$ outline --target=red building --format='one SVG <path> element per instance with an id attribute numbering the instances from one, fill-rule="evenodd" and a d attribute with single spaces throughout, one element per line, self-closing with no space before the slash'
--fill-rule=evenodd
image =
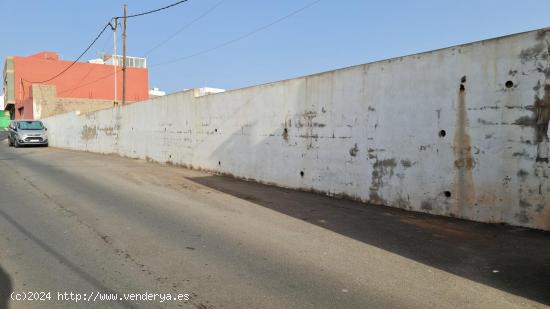
<path id="1" fill-rule="evenodd" d="M 58 54 L 54 52 L 42 52 L 31 56 L 19 56 L 7 57 L 4 66 L 4 79 L 5 109 L 10 111 L 12 119 L 36 119 L 74 110 L 87 111 L 95 110 L 112 106 L 115 101 L 122 102 L 122 67 L 117 65 L 117 98 L 115 98 L 115 67 L 109 64 L 80 62 L 76 63 L 64 73 L 50 81 L 46 81 L 66 69 L 73 62 L 60 60 Z M 126 76 L 126 101 L 130 103 L 148 99 L 148 72 L 145 66 L 145 61 L 141 61 L 139 67 L 127 67 Z"/>

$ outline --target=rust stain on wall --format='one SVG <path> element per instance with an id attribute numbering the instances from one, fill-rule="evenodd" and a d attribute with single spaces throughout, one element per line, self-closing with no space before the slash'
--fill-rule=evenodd
<path id="1" fill-rule="evenodd" d="M 305 134 L 301 134 L 300 137 L 307 139 L 306 140 L 307 149 L 311 149 L 314 148 L 313 141 L 313 140 L 318 138 L 318 134 L 314 134 L 314 127 L 315 127 L 313 119 L 317 116 L 317 112 L 313 111 L 306 111 L 306 112 L 302 114 L 302 119 L 303 117 L 304 122 L 300 121 L 297 123 L 297 127 L 302 128 L 300 127 L 305 127 Z"/>
<path id="2" fill-rule="evenodd" d="M 289 137 L 288 130 L 286 127 L 283 129 L 283 133 L 282 135 L 283 139 L 287 142 L 289 141 Z"/>
<path id="3" fill-rule="evenodd" d="M 522 62 L 526 62 L 531 61 L 535 59 L 544 51 L 545 47 L 543 42 L 538 42 L 535 46 L 525 49 L 523 49 L 520 53 L 520 58 Z"/>
<path id="4" fill-rule="evenodd" d="M 290 117 L 288 115 L 287 117 L 287 121 L 286 119 L 283 125 L 283 131 L 282 136 L 285 142 L 289 142 L 289 128 L 293 127 L 292 126 L 292 120 L 288 118 Z"/>
<path id="5" fill-rule="evenodd" d="M 549 146 L 548 130 L 548 126 L 550 121 L 550 85 L 545 83 L 544 90 L 544 94 L 541 99 L 537 94 L 535 97 L 534 121 L 535 129 L 535 142 L 538 148 L 537 151 L 537 162 L 549 162 L 548 148 Z"/>
<path id="6" fill-rule="evenodd" d="M 373 165 L 373 169 L 371 177 L 371 181 L 369 198 L 369 202 L 377 204 L 388 204 L 384 199 L 380 197 L 379 191 L 383 186 L 383 179 L 385 176 L 389 177 L 393 176 L 395 167 L 398 165 L 395 159 L 388 159 L 380 160 L 376 159 L 376 161 Z"/>
<path id="7" fill-rule="evenodd" d="M 118 131 L 118 127 L 112 128 L 114 127 L 106 127 L 104 128 L 98 129 L 106 134 L 104 135 L 111 136 L 115 136 L 117 135 L 116 131 Z"/>
<path id="8" fill-rule="evenodd" d="M 455 131 L 453 143 L 454 152 L 455 182 L 454 186 L 456 199 L 455 209 L 451 212 L 455 214 L 463 215 L 467 212 L 467 208 L 474 205 L 475 197 L 475 188 L 472 170 L 475 164 L 472 154 L 472 149 L 468 126 L 468 121 L 465 94 L 465 87 L 462 83 L 458 93 L 457 104 Z"/>
<path id="9" fill-rule="evenodd" d="M 537 162 L 549 162 L 549 150 L 548 125 L 550 121 L 550 85 L 548 81 L 550 78 L 550 43 L 547 38 L 547 30 L 542 30 L 537 33 L 537 44 L 529 48 L 522 50 L 519 57 L 523 63 L 530 61 L 533 62 L 538 72 L 544 74 L 544 81 L 541 83 L 540 79 L 532 89 L 535 91 L 534 104 L 532 108 L 533 116 L 523 116 L 517 119 L 514 124 L 522 126 L 526 126 L 534 128 L 535 134 L 534 141 L 537 146 Z M 545 66 L 540 63 L 541 59 L 546 62 Z M 539 93 L 543 88 L 543 94 Z"/>
<path id="10" fill-rule="evenodd" d="M 356 157 L 358 152 L 359 152 L 359 149 L 357 143 L 355 143 L 354 147 L 349 150 L 349 152 L 352 157 Z"/>
<path id="11" fill-rule="evenodd" d="M 90 126 L 84 125 L 82 130 L 81 133 L 81 137 L 82 139 L 87 141 L 88 140 L 95 139 L 97 136 L 97 128 L 94 126 Z"/>

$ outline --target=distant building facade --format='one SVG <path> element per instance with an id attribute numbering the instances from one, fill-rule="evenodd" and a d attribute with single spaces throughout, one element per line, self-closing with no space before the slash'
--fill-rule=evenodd
<path id="1" fill-rule="evenodd" d="M 58 54 L 54 52 L 42 52 L 29 56 L 15 56 L 6 58 L 3 71 L 4 83 L 4 100 L 5 108 L 10 114 L 11 119 L 38 119 L 75 110 L 86 112 L 111 107 L 113 103 L 122 101 L 122 66 L 117 66 L 117 94 L 115 99 L 115 67 L 102 59 L 103 63 L 95 62 L 77 62 L 68 70 L 54 79 L 47 81 L 67 68 L 73 62 L 60 60 Z M 127 66 L 126 101 L 129 103 L 149 99 L 148 88 L 148 72 L 145 66 L 145 58 L 129 57 L 133 59 L 133 66 Z"/>

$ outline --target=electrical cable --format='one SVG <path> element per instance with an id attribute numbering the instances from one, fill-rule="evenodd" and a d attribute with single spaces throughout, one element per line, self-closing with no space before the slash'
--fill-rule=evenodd
<path id="1" fill-rule="evenodd" d="M 73 91 L 82 87 L 83 86 L 78 86 L 98 67 L 97 65 L 93 65 L 88 71 L 75 85 L 75 87 L 63 90 L 57 93 L 60 94 L 64 94 L 71 95 Z M 112 53 L 114 49 L 114 46 L 112 46 L 108 47 L 109 44 L 113 44 L 110 42 L 110 38 L 109 37 L 105 45 L 104 43 L 103 50 L 104 50 L 108 51 L 104 54 L 108 55 Z M 94 81 L 93 83 L 100 80 L 105 78 L 101 78 L 99 79 Z M 114 75 L 114 73 L 111 74 Z"/>
<path id="2" fill-rule="evenodd" d="M 183 31 L 188 28 L 192 25 L 208 15 L 223 3 L 226 0 L 221 0 L 215 4 L 207 10 L 202 14 L 190 22 L 186 24 L 167 38 L 147 51 L 144 55 L 145 57 L 149 55 L 150 53 L 166 43 L 172 39 Z"/>
<path id="3" fill-rule="evenodd" d="M 230 40 L 218 45 L 198 52 L 190 55 L 163 62 L 156 64 L 151 65 L 150 68 L 152 68 L 185 60 L 196 57 L 203 54 L 211 52 L 229 45 L 244 39 L 253 35 L 287 19 L 311 7 L 322 0 L 316 0 L 296 10 L 265 25 L 255 29 L 245 34 Z"/>
<path id="4" fill-rule="evenodd" d="M 261 27 L 255 29 L 243 35 L 213 47 L 191 55 L 184 57 L 178 58 L 174 60 L 162 63 L 156 64 L 150 67 L 150 68 L 172 63 L 177 62 L 198 56 L 226 46 L 246 38 L 266 29 L 295 15 L 311 7 L 322 0 L 316 0 L 296 10 Z M 221 0 L 208 10 L 194 20 L 187 24 L 167 39 L 159 44 L 150 49 L 146 54 L 151 53 L 155 49 L 166 43 L 166 42 L 197 21 L 203 18 L 211 12 L 220 5 L 225 0 Z M 108 77 L 115 74 L 111 73 L 96 80 L 91 82 L 92 83 L 97 81 Z M 173 4 L 176 5 L 182 2 L 180 2 Z M 82 86 L 76 87 L 78 88 Z"/>
<path id="5" fill-rule="evenodd" d="M 126 16 L 127 19 L 128 18 L 132 18 L 150 14 L 170 8 L 188 1 L 190 0 L 182 0 L 169 5 L 168 5 L 164 7 L 153 10 L 135 14 Z M 114 18 L 117 19 L 121 19 L 126 18 L 123 16 L 118 16 Z"/>
<path id="6" fill-rule="evenodd" d="M 63 74 L 76 64 L 91 48 L 97 41 L 109 26 L 110 28 L 116 27 L 116 23 L 119 18 L 131 18 L 145 15 L 161 11 L 180 4 L 190 0 L 182 0 L 167 6 L 157 9 L 141 13 L 130 15 L 125 17 L 123 16 L 114 17 L 115 27 L 109 22 L 107 23 L 95 38 L 89 45 L 80 55 L 76 60 L 75 60 L 63 70 L 54 76 L 48 79 L 40 81 L 31 81 L 24 79 L 21 80 L 30 83 L 45 83 L 57 78 Z"/>
<path id="7" fill-rule="evenodd" d="M 43 83 L 48 82 L 60 76 L 67 71 L 79 61 L 91 48 L 101 36 L 110 25 L 110 23 L 107 23 L 95 38 L 89 45 L 80 55 L 79 57 L 63 70 L 56 75 L 48 79 L 40 81 L 31 81 L 24 79 L 23 80 L 30 83 Z"/>
<path id="8" fill-rule="evenodd" d="M 83 84 L 79 84 L 72 88 L 66 90 L 62 93 L 66 93 L 70 91 L 73 91 L 92 84 L 110 77 L 114 75 L 114 73 L 112 72 L 108 74 L 100 77 L 91 81 L 87 82 Z M 117 72 L 122 72 L 122 68 L 117 68 Z"/>
<path id="9" fill-rule="evenodd" d="M 168 61 L 152 65 L 151 68 L 173 63 L 181 61 L 201 55 L 224 47 L 249 37 L 289 18 L 311 7 L 322 0 L 315 0 L 296 10 L 269 23 L 228 41 L 210 48 L 208 48 L 193 54 Z M 62 71 L 56 75 L 46 80 L 40 81 L 26 81 L 32 83 L 44 83 L 52 80 L 60 76 L 67 71 L 79 61 L 91 48 L 97 41 L 109 26 L 112 28 L 112 25 L 109 21 L 103 28 L 88 47 L 82 52 L 78 58 Z M 225 0 L 221 0 L 209 9 L 189 23 L 185 25 L 172 35 L 149 50 L 147 54 L 151 53 L 155 49 L 163 45 L 182 31 L 190 26 L 194 23 L 203 18 L 217 8 Z M 126 18 L 131 18 L 145 15 L 161 11 L 188 1 L 190 0 L 182 0 L 167 6 L 157 9 L 127 16 Z M 91 82 L 92 83 L 115 74 L 111 73 Z M 113 17 L 115 23 L 120 18 L 124 18 L 124 16 Z M 73 90 L 83 86 L 78 86 L 69 90 Z"/>

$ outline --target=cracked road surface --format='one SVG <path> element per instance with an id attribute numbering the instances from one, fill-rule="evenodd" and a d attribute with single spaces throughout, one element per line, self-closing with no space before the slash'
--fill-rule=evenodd
<path id="1" fill-rule="evenodd" d="M 497 308 L 542 307 L 549 302 L 548 259 L 549 237 L 546 233 L 439 218 L 255 184 L 189 170 L 119 157 L 47 148 L 10 148 L 2 141 L 0 145 L 0 294 L 0 309 L 10 292 L 51 291 L 52 301 L 9 301 L 8 308 L 167 308 L 381 308 L 472 307 Z M 57 292 L 94 293 L 189 293 L 189 302 L 128 301 L 78 302 L 57 300 Z M 492 246 L 491 238 L 498 241 L 500 249 L 509 243 L 518 244 L 519 256 L 498 252 L 493 255 L 483 248 Z M 521 274 L 513 274 L 515 265 L 507 265 L 508 260 L 522 265 Z M 490 237 L 475 235 L 484 230 Z"/>

